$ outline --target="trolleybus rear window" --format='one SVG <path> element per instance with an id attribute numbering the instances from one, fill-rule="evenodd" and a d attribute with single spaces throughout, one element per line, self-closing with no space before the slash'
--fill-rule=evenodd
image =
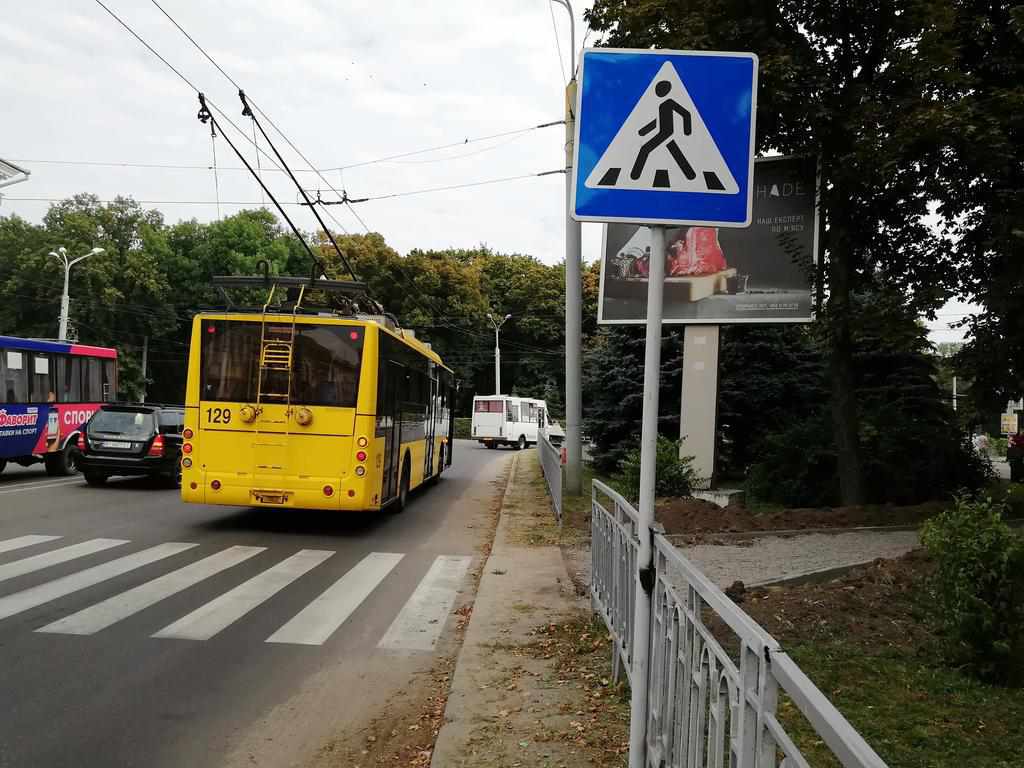
<path id="1" fill-rule="evenodd" d="M 356 407 L 364 332 L 362 326 L 297 324 L 294 342 L 290 401 L 296 404 Z M 215 320 L 205 320 L 203 324 L 203 337 L 201 355 L 201 378 L 202 398 L 209 401 L 256 402 L 259 383 L 259 366 L 261 331 L 261 323 Z M 271 376 L 287 376 L 282 372 L 264 372 L 263 391 L 279 391 L 284 382 L 270 381 Z M 290 324 L 282 323 L 271 328 L 290 331 Z"/>

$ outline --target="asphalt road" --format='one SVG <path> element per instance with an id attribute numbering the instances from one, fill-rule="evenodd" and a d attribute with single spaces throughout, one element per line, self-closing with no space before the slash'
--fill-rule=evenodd
<path id="1" fill-rule="evenodd" d="M 353 516 L 183 505 L 175 492 L 140 480 L 113 481 L 105 488 L 90 488 L 78 479 L 51 479 L 37 469 L 7 468 L 0 479 L 0 768 L 124 766 L 172 767 L 303 765 L 326 741 L 385 709 L 453 643 L 453 610 L 472 596 L 472 572 L 489 537 L 498 476 L 511 454 L 459 441 L 452 466 L 438 485 L 417 495 L 402 515 Z"/>

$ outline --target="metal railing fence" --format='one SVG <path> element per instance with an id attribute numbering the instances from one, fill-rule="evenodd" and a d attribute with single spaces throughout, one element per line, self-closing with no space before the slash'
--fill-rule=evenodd
<path id="1" fill-rule="evenodd" d="M 637 570 L 637 554 L 639 547 L 639 524 L 636 511 L 620 494 L 596 479 L 592 484 L 591 544 L 592 571 L 591 586 L 592 603 L 596 612 L 602 615 L 613 639 L 613 675 L 617 681 L 621 667 L 631 679 L 635 598 L 635 581 Z"/>
<path id="2" fill-rule="evenodd" d="M 543 473 L 557 521 L 561 526 L 562 520 L 562 481 L 563 475 L 560 449 L 552 445 L 545 435 L 539 431 L 537 446 Z"/>
<path id="3" fill-rule="evenodd" d="M 784 692 L 844 768 L 886 768 L 882 760 L 765 630 L 746 614 L 660 533 L 652 531 L 655 575 L 652 598 L 649 669 L 646 690 L 645 765 L 656 768 L 806 768 L 809 764 L 776 715 L 780 692 Z M 592 602 L 607 624 L 617 650 L 629 666 L 632 659 L 632 627 L 638 546 L 637 513 L 620 495 L 595 480 L 593 488 L 592 529 Z M 606 507 L 601 496 L 612 501 Z"/>

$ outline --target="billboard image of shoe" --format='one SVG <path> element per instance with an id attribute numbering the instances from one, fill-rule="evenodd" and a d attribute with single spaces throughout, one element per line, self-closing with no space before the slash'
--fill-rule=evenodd
<path id="1" fill-rule="evenodd" d="M 666 230 L 666 259 L 663 322 L 713 324 L 807 322 L 813 320 L 813 287 L 817 260 L 819 220 L 816 207 L 817 163 L 814 157 L 761 158 L 755 162 L 753 218 L 749 228 L 675 227 Z M 642 225 L 615 223 L 605 225 L 598 320 L 605 324 L 641 324 L 645 322 L 650 253 L 649 229 Z"/>

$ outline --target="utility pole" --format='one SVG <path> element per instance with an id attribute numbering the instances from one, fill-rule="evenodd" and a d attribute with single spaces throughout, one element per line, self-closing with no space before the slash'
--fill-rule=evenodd
<path id="1" fill-rule="evenodd" d="M 147 391 L 148 357 L 148 334 L 144 338 L 141 367 L 142 369 L 142 387 L 141 402 L 145 404 Z"/>
<path id="2" fill-rule="evenodd" d="M 566 158 L 565 189 L 565 279 L 566 283 L 565 306 L 565 402 L 566 490 L 569 494 L 579 496 L 582 492 L 582 452 L 581 429 L 582 414 L 581 369 L 581 348 L 582 344 L 581 323 L 582 289 L 581 266 L 581 224 L 572 217 L 572 200 L 576 96 L 577 92 L 575 18 L 570 0 L 552 0 L 567 9 L 570 20 L 570 55 L 571 77 L 565 92 L 565 154 Z"/>
<path id="3" fill-rule="evenodd" d="M 494 328 L 495 334 L 495 395 L 501 395 L 500 374 L 500 352 L 499 335 L 501 326 L 512 317 L 511 314 L 506 314 L 504 318 L 499 321 L 501 322 L 496 322 L 492 314 L 488 312 L 487 316 Z"/>
<path id="4" fill-rule="evenodd" d="M 77 258 L 69 260 L 66 249 L 61 245 L 56 252 L 52 251 L 48 254 L 59 260 L 64 265 L 64 278 L 58 337 L 60 341 L 67 341 L 69 315 L 69 279 L 71 267 L 87 258 L 104 252 L 103 248 L 94 247 L 91 251 Z"/>
<path id="5" fill-rule="evenodd" d="M 952 407 L 955 412 L 958 410 L 957 399 L 957 376 L 954 374 L 952 382 L 953 386 Z"/>

